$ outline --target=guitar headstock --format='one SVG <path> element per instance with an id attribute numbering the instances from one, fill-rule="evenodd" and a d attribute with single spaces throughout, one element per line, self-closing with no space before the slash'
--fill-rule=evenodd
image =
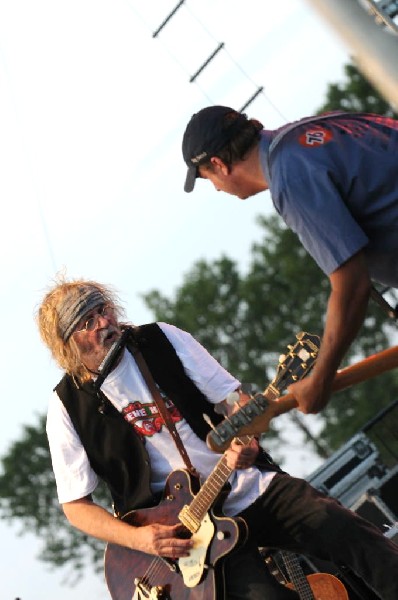
<path id="1" fill-rule="evenodd" d="M 305 332 L 301 332 L 296 335 L 297 342 L 293 345 L 289 345 L 287 354 L 280 356 L 279 363 L 277 369 L 276 375 L 271 384 L 271 385 L 278 393 L 282 391 L 291 384 L 305 377 L 314 365 L 317 357 L 320 345 L 320 337 L 316 335 Z"/>
<path id="2" fill-rule="evenodd" d="M 297 342 L 293 345 L 288 347 L 288 352 L 280 358 L 275 377 L 262 394 L 257 394 L 245 405 L 210 431 L 207 437 L 207 446 L 217 452 L 223 452 L 237 435 L 254 433 L 253 425 L 261 423 L 262 427 L 259 431 L 265 432 L 269 421 L 272 415 L 281 414 L 281 412 L 293 408 L 294 404 L 288 406 L 274 401 L 288 385 L 305 377 L 314 365 L 317 357 L 320 345 L 320 340 L 319 336 L 300 331 L 296 336 Z"/>

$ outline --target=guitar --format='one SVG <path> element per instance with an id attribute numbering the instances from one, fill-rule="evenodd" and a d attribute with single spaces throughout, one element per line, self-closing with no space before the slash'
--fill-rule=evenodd
<path id="1" fill-rule="evenodd" d="M 136 551 L 114 544 L 108 544 L 105 551 L 105 575 L 108 588 L 113 600 L 215 600 L 224 597 L 224 585 L 221 559 L 246 540 L 247 528 L 243 519 L 234 519 L 214 514 L 210 509 L 215 492 L 210 487 L 214 477 L 218 478 L 216 471 L 220 472 L 221 480 L 227 480 L 230 472 L 223 477 L 222 467 L 217 470 L 217 466 L 200 490 L 198 480 L 184 469 L 173 471 L 168 478 L 162 499 L 158 506 L 129 512 L 122 519 L 135 526 L 143 526 L 155 523 L 173 525 L 179 521 L 184 524 L 195 543 L 189 557 L 173 560 Z M 215 484 L 219 493 L 219 483 L 217 478 Z"/>
<path id="2" fill-rule="evenodd" d="M 315 363 L 320 344 L 320 337 L 305 332 L 301 332 L 296 335 L 297 342 L 292 346 L 288 346 L 289 353 L 280 357 L 275 377 L 262 394 L 257 394 L 245 405 L 232 415 L 220 423 L 217 427 L 213 427 L 206 439 L 208 447 L 216 452 L 224 452 L 229 446 L 233 438 L 241 435 L 261 433 L 267 429 L 270 421 L 273 417 L 286 412 L 285 405 L 274 400 L 280 396 L 280 390 L 308 374 Z M 261 423 L 261 429 L 255 425 L 259 422 Z"/>
<path id="3" fill-rule="evenodd" d="M 285 413 L 297 407 L 297 401 L 291 393 L 278 398 L 278 394 L 273 391 L 269 394 L 268 389 L 262 394 L 258 394 L 248 403 L 227 420 L 223 421 L 207 435 L 207 446 L 216 452 L 223 452 L 229 445 L 233 438 L 237 435 L 244 435 L 248 434 L 257 435 L 266 432 L 269 428 L 270 421 L 275 417 Z M 337 392 L 398 367 L 398 346 L 394 346 L 366 358 L 337 372 L 332 385 L 332 391 Z M 311 347 L 314 342 L 314 336 L 307 339 L 308 334 L 300 334 L 296 336 L 299 340 L 296 346 L 300 346 L 303 341 L 303 348 L 298 350 L 295 354 L 317 352 L 317 349 L 312 351 Z M 292 356 L 292 370 L 294 370 L 294 365 L 297 358 Z M 299 335 L 304 335 L 303 340 L 299 339 Z"/>
<path id="4" fill-rule="evenodd" d="M 137 551 L 121 546 L 109 543 L 105 551 L 105 575 L 108 588 L 113 600 L 220 600 L 225 597 L 225 589 L 223 569 L 223 559 L 245 541 L 247 536 L 247 527 L 244 519 L 226 517 L 212 509 L 215 503 L 220 504 L 222 491 L 233 470 L 227 463 L 226 456 L 223 455 L 201 488 L 198 479 L 183 469 L 172 472 L 167 479 L 163 496 L 158 506 L 130 511 L 122 519 L 134 526 L 143 526 L 156 523 L 173 525 L 180 521 L 188 534 L 195 542 L 189 556 L 174 560 Z M 278 395 L 283 388 L 306 374 L 315 359 L 316 353 L 305 362 L 302 356 L 293 370 L 290 369 L 294 347 L 289 347 L 289 354 L 279 364 L 281 376 L 270 384 L 265 393 Z M 243 436 L 238 439 L 243 444 L 249 444 L 253 436 Z"/>
<path id="5" fill-rule="evenodd" d="M 288 580 L 284 575 L 281 568 L 279 568 L 277 560 L 270 555 L 265 557 L 265 561 L 271 572 L 281 584 L 296 591 L 299 596 L 300 600 L 349 600 L 348 594 L 346 589 L 342 582 L 332 574 L 324 573 L 314 573 L 305 575 L 297 555 L 293 553 L 284 551 L 278 551 L 277 555 L 281 558 L 288 574 Z"/>

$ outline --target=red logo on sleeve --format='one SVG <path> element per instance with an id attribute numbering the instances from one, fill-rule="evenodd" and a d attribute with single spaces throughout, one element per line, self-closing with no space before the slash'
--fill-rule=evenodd
<path id="1" fill-rule="evenodd" d="M 329 142 L 333 139 L 333 135 L 329 130 L 316 126 L 316 127 L 309 129 L 298 138 L 299 143 L 303 146 L 308 147 L 316 147 L 325 144 Z"/>

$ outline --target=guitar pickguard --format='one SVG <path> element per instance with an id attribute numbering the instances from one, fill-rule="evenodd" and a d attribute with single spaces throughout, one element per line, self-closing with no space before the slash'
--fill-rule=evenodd
<path id="1" fill-rule="evenodd" d="M 188 587 L 195 587 L 201 580 L 206 565 L 205 563 L 209 545 L 214 535 L 215 527 L 208 514 L 206 514 L 197 532 L 192 535 L 192 538 L 194 545 L 188 557 L 183 557 L 179 559 L 179 565 L 183 578 L 184 584 Z"/>

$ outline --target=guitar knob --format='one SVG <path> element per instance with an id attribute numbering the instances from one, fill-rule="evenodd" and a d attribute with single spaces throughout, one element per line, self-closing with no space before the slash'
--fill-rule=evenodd
<path id="1" fill-rule="evenodd" d="M 218 531 L 216 535 L 217 539 L 221 541 L 225 539 L 226 537 L 225 532 L 222 531 Z"/>

